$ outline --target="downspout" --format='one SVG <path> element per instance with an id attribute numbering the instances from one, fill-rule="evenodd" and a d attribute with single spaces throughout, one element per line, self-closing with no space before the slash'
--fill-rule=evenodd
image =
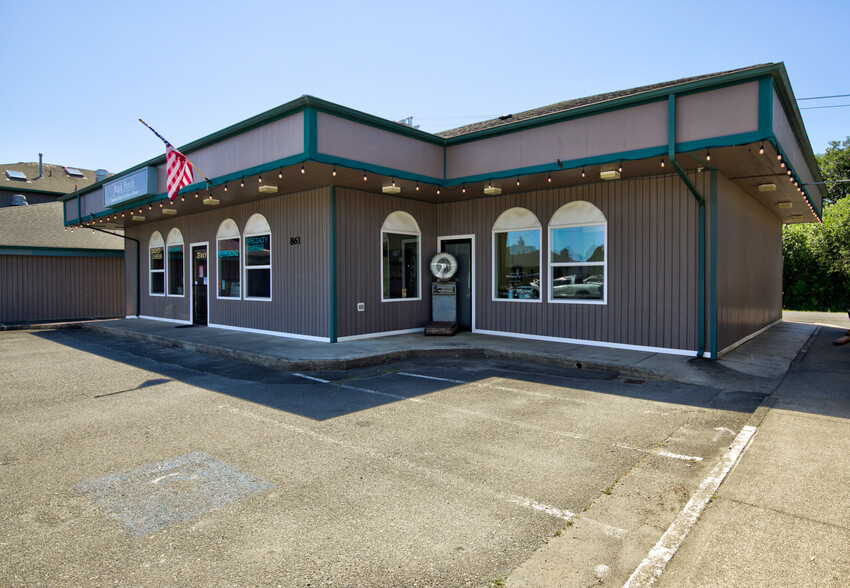
<path id="1" fill-rule="evenodd" d="M 337 343 L 337 256 L 336 233 L 336 196 L 335 185 L 329 186 L 329 279 L 330 283 L 329 302 L 330 317 L 329 332 L 329 338 L 331 343 Z"/>
<path id="2" fill-rule="evenodd" d="M 92 226 L 87 228 L 107 234 L 122 238 L 126 240 L 130 240 L 136 243 L 136 276 L 137 280 L 136 285 L 136 318 L 140 318 L 140 242 L 136 239 L 122 234 L 114 233 Z"/>
<path id="3" fill-rule="evenodd" d="M 675 117 L 675 94 L 669 94 L 668 99 L 668 157 L 673 167 L 686 186 L 698 203 L 698 291 L 697 346 L 697 357 L 703 357 L 705 350 L 705 263 L 706 259 L 705 244 L 705 200 L 690 180 L 676 158 L 675 138 L 676 134 Z"/>

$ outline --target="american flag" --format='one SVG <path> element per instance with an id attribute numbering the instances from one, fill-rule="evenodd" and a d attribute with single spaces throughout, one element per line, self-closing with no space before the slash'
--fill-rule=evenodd
<path id="1" fill-rule="evenodd" d="M 193 174 L 191 165 L 185 156 L 167 143 L 166 148 L 167 176 L 167 190 L 169 198 L 173 201 L 176 197 L 180 189 L 193 183 Z"/>

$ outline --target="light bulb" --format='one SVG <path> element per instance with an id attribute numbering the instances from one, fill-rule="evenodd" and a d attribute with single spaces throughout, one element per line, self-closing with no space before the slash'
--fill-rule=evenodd
<path id="1" fill-rule="evenodd" d="M 336 177 L 337 173 L 334 165 L 332 172 L 332 176 Z"/>
<path id="2" fill-rule="evenodd" d="M 661 164 L 660 164 L 663 169 L 665 166 L 665 161 L 663 156 L 661 159 Z"/>
<path id="3" fill-rule="evenodd" d="M 585 169 L 583 166 L 581 173 L 581 177 L 584 178 L 586 177 L 585 170 Z"/>
<path id="4" fill-rule="evenodd" d="M 304 174 L 306 173 L 305 170 L 303 162 L 301 168 L 301 173 Z"/>
<path id="5" fill-rule="evenodd" d="M 262 177 L 261 174 L 258 178 L 258 183 L 262 183 Z"/>
<path id="6" fill-rule="evenodd" d="M 710 149 L 707 149 L 706 156 L 706 161 L 710 161 L 711 160 Z"/>
<path id="7" fill-rule="evenodd" d="M 622 162 L 620 162 L 618 169 L 618 170 L 621 174 L 623 169 L 622 165 Z"/>
<path id="8" fill-rule="evenodd" d="M 764 154 L 764 142 L 762 142 L 760 147 L 759 152 L 760 154 Z"/>
<path id="9" fill-rule="evenodd" d="M 228 190 L 228 186 L 229 185 L 225 184 L 224 191 L 227 192 Z"/>

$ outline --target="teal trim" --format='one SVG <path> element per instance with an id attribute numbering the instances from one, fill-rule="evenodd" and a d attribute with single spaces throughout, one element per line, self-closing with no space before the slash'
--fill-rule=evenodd
<path id="1" fill-rule="evenodd" d="M 416 173 L 350 159 L 331 156 L 326 154 L 318 153 L 310 160 L 320 163 L 331 165 L 337 165 L 358 170 L 364 170 L 369 173 L 394 177 L 397 179 L 401 179 L 444 186 L 445 184 L 444 179 Z"/>
<path id="2" fill-rule="evenodd" d="M 667 145 L 659 146 L 577 159 L 573 160 L 562 161 L 560 166 L 555 162 L 526 167 L 479 174 L 448 179 L 441 185 L 445 187 L 457 186 L 466 183 L 509 178 L 547 172 L 559 171 L 563 169 L 576 169 L 580 167 L 637 160 L 664 155 L 667 151 Z"/>
<path id="3" fill-rule="evenodd" d="M 684 152 L 712 148 L 735 146 L 758 142 L 763 140 L 767 140 L 773 134 L 762 135 L 760 131 L 749 132 L 709 138 L 679 143 L 675 145 L 677 152 Z"/>
<path id="4" fill-rule="evenodd" d="M 690 180 L 676 158 L 676 150 L 675 137 L 676 133 L 675 102 L 676 95 L 671 93 L 668 97 L 668 156 L 673 167 L 688 189 L 697 201 L 698 205 L 698 273 L 697 302 L 697 357 L 703 357 L 705 350 L 705 259 L 706 255 L 705 248 L 705 200 Z"/>
<path id="5" fill-rule="evenodd" d="M 710 173 L 710 237 L 709 292 L 709 342 L 711 358 L 717 359 L 718 350 L 717 331 L 717 239 L 719 206 L 718 195 L 718 172 L 713 169 Z"/>
<path id="6" fill-rule="evenodd" d="M 336 218 L 336 195 L 335 186 L 331 185 L 329 188 L 329 296 L 329 338 L 331 343 L 337 343 L 337 248 L 336 233 L 337 229 Z"/>
<path id="7" fill-rule="evenodd" d="M 307 158 L 313 158 L 318 151 L 317 136 L 317 111 L 314 107 L 309 107 L 304 110 L 304 153 Z"/>
<path id="8" fill-rule="evenodd" d="M 124 250 L 104 249 L 66 248 L 44 247 L 12 246 L 5 245 L 0 247 L 0 255 L 50 256 L 57 257 L 85 257 L 108 258 L 124 258 Z"/>
<path id="9" fill-rule="evenodd" d="M 771 136 L 770 141 L 776 150 L 782 157 L 786 164 L 786 169 L 792 171 L 792 177 L 796 178 L 800 183 L 801 179 L 800 176 L 794 170 L 789 159 L 776 138 Z M 822 213 L 822 206 L 819 208 L 817 204 L 812 199 L 805 187 L 803 187 L 803 194 L 806 200 L 813 209 L 818 219 L 822 222 L 823 218 Z M 820 187 L 819 185 L 815 187 Z"/>
<path id="10" fill-rule="evenodd" d="M 758 110 L 758 129 L 760 134 L 765 135 L 773 135 L 773 80 L 769 77 L 759 79 Z"/>

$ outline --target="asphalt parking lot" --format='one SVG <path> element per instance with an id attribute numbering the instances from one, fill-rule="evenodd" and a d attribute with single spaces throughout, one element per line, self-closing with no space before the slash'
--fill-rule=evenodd
<path id="1" fill-rule="evenodd" d="M 627 578 L 684 506 L 762 400 L 761 394 L 670 383 L 624 379 L 607 373 L 487 360 L 414 361 L 342 372 L 291 373 L 82 330 L 0 332 L 3 389 L 0 398 L 0 579 L 3 585 L 79 585 L 484 586 L 517 570 L 555 535 L 565 536 L 557 565 L 570 566 L 576 585 Z"/>

